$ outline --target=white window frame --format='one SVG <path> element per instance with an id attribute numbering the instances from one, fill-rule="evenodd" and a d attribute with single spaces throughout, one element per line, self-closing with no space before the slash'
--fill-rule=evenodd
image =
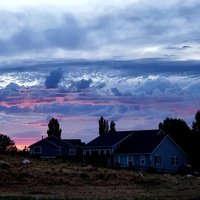
<path id="1" fill-rule="evenodd" d="M 155 166 L 160 166 L 161 164 L 161 156 L 159 155 L 154 155 L 154 162 Z"/>
<path id="2" fill-rule="evenodd" d="M 33 149 L 33 154 L 41 154 L 42 152 L 42 147 L 40 146 L 34 146 Z M 41 150 L 39 151 L 35 151 L 36 148 L 37 150 L 37 148 Z"/>
<path id="3" fill-rule="evenodd" d="M 174 167 L 178 166 L 178 156 L 172 156 L 171 158 L 171 162 L 172 166 L 176 166 Z"/>
<path id="4" fill-rule="evenodd" d="M 110 149 L 106 149 L 105 151 L 105 155 L 111 155 L 111 150 Z"/>
<path id="5" fill-rule="evenodd" d="M 120 155 L 115 155 L 114 158 L 114 164 L 116 164 L 116 163 L 120 164 Z"/>
<path id="6" fill-rule="evenodd" d="M 61 147 L 58 147 L 58 149 L 56 149 L 56 155 L 59 156 L 61 155 Z"/>
<path id="7" fill-rule="evenodd" d="M 127 165 L 129 166 L 129 162 L 132 162 L 132 166 L 134 166 L 134 155 L 128 155 L 127 161 L 128 161 Z"/>
<path id="8" fill-rule="evenodd" d="M 140 155 L 140 165 L 144 166 L 145 164 L 145 155 Z"/>
<path id="9" fill-rule="evenodd" d="M 69 155 L 72 156 L 76 155 L 76 148 L 74 147 L 70 147 L 69 150 Z"/>

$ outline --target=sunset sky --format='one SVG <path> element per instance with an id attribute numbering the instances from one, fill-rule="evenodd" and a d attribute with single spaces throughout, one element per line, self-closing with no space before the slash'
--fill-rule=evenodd
<path id="1" fill-rule="evenodd" d="M 191 126 L 196 112 L 200 107 L 200 11 L 200 0 L 165 0 L 161 1 L 155 0 L 111 0 L 107 1 L 97 0 L 12 0 L 0 0 L 0 132 L 9 135 L 20 149 L 29 145 L 47 135 L 48 122 L 53 117 L 57 118 L 62 129 L 62 138 L 80 138 L 86 143 L 98 135 L 98 119 L 102 116 L 109 120 L 115 120 L 117 130 L 151 129 L 156 127 L 167 117 L 182 118 Z"/>

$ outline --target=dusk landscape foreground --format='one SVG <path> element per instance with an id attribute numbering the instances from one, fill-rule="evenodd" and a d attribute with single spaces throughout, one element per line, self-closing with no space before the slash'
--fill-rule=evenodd
<path id="1" fill-rule="evenodd" d="M 196 200 L 200 199 L 200 177 L 172 174 L 158 174 L 141 171 L 136 171 L 125 169 L 95 168 L 89 165 L 87 166 L 83 166 L 78 163 L 72 163 L 68 161 L 54 160 L 43 160 L 31 159 L 31 164 L 25 165 L 20 164 L 22 157 L 0 156 L 0 159 L 4 159 L 11 164 L 8 168 L 0 168 L 0 199 L 11 200 L 18 199 L 26 200 L 53 199 L 90 200 L 156 200 L 154 199 L 166 200 L 170 199 L 177 200 Z"/>

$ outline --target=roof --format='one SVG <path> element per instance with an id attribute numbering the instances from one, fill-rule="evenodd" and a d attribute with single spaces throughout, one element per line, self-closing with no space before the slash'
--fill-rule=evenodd
<path id="1" fill-rule="evenodd" d="M 163 132 L 159 130 L 143 130 L 139 131 L 134 131 L 132 135 L 115 151 L 115 154 L 132 153 L 150 153 L 163 141 L 166 136 L 167 135 Z"/>
<path id="2" fill-rule="evenodd" d="M 66 144 L 69 145 L 71 145 L 60 138 L 56 136 L 52 135 L 50 136 L 45 138 L 45 140 L 47 140 L 59 146 L 65 146 Z"/>
<path id="3" fill-rule="evenodd" d="M 47 143 L 52 145 L 58 147 L 58 145 L 49 140 L 48 141 L 46 137 L 45 139 L 42 139 L 30 145 L 29 148 L 33 146 L 40 145 L 40 143 Z"/>
<path id="4" fill-rule="evenodd" d="M 86 143 L 86 148 L 97 148 L 108 147 L 106 148 L 112 147 L 119 143 L 129 136 L 130 135 L 132 134 L 132 131 L 118 131 L 114 133 L 107 133 L 100 136 L 99 136 L 87 144 Z"/>
<path id="5" fill-rule="evenodd" d="M 72 145 L 79 146 L 83 146 L 86 144 L 80 141 L 82 140 L 78 139 L 63 139 L 63 141 L 71 144 Z"/>
<path id="6" fill-rule="evenodd" d="M 48 143 L 57 147 L 62 146 L 67 144 L 68 145 L 79 146 L 83 146 L 86 144 L 80 141 L 82 140 L 78 139 L 62 139 L 56 136 L 52 135 L 50 136 L 45 138 L 38 141 L 33 144 L 32 144 L 28 147 L 31 147 L 37 145 L 42 142 L 48 142 Z"/>

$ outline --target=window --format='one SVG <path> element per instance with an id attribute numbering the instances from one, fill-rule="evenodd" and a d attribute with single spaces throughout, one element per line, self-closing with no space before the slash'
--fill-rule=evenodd
<path id="1" fill-rule="evenodd" d="M 56 155 L 61 155 L 61 147 L 59 147 L 56 151 Z"/>
<path id="2" fill-rule="evenodd" d="M 69 155 L 72 155 L 70 156 L 76 155 L 76 148 L 74 147 L 70 147 L 69 150 Z"/>
<path id="3" fill-rule="evenodd" d="M 145 155 L 140 155 L 140 165 L 145 165 Z"/>
<path id="4" fill-rule="evenodd" d="M 132 156 L 128 156 L 128 163 L 129 167 L 132 167 L 133 165 L 134 157 Z"/>
<path id="5" fill-rule="evenodd" d="M 86 150 L 85 153 L 85 155 L 89 156 L 90 155 L 90 151 L 88 150 Z"/>
<path id="6" fill-rule="evenodd" d="M 115 154 L 114 159 L 115 166 L 119 165 L 120 161 L 120 156 L 116 155 Z"/>
<path id="7" fill-rule="evenodd" d="M 91 155 L 95 156 L 93 155 L 99 155 L 99 150 L 92 150 L 91 153 Z"/>
<path id="8" fill-rule="evenodd" d="M 161 164 L 161 159 L 160 155 L 155 155 L 154 158 L 154 163 L 157 167 L 158 166 Z"/>
<path id="9" fill-rule="evenodd" d="M 106 150 L 106 155 L 110 155 L 111 154 L 110 150 Z"/>
<path id="10" fill-rule="evenodd" d="M 42 149 L 41 146 L 37 146 L 33 147 L 33 153 L 36 154 L 41 154 L 42 153 Z"/>
<path id="11" fill-rule="evenodd" d="M 100 150 L 100 155 L 104 155 L 104 150 Z"/>
<path id="12" fill-rule="evenodd" d="M 171 160 L 173 166 L 177 166 L 178 164 L 178 157 L 177 156 L 173 156 Z"/>

